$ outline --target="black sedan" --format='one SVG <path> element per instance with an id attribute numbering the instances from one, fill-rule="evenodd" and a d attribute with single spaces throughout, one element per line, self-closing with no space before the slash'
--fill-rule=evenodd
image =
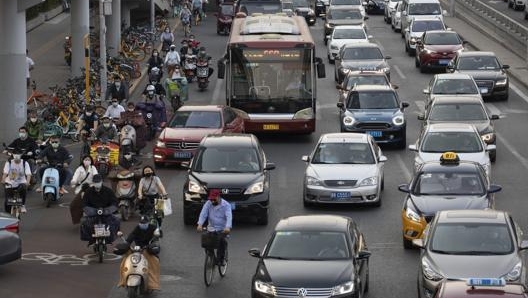
<path id="1" fill-rule="evenodd" d="M 8 263 L 17 260 L 21 258 L 21 240 L 18 234 L 19 230 L 19 220 L 9 214 L 0 211 L 0 265 Z"/>
<path id="2" fill-rule="evenodd" d="M 501 65 L 496 56 L 493 52 L 471 51 L 458 53 L 449 64 L 447 68 L 448 72 L 454 72 L 467 74 L 471 75 L 476 82 L 483 99 L 493 99 L 508 100 L 509 80 L 508 76 L 505 70 L 509 69 L 509 65 Z"/>
<path id="3" fill-rule="evenodd" d="M 365 8 L 366 13 L 370 15 L 383 15 L 385 12 L 385 0 L 368 0 L 366 5 Z"/>
<path id="4" fill-rule="evenodd" d="M 259 258 L 258 266 L 252 280 L 252 298 L 277 297 L 363 297 L 368 290 L 369 280 L 369 270 L 368 263 L 370 255 L 364 237 L 353 220 L 347 217 L 330 215 L 309 215 L 305 216 L 295 216 L 283 219 L 279 221 L 271 238 L 262 253 L 257 248 L 249 251 L 250 255 Z"/>
<path id="5" fill-rule="evenodd" d="M 384 72 L 390 81 L 390 67 L 387 60 L 392 58 L 389 56 L 385 56 L 378 44 L 367 42 L 362 42 L 360 43 L 352 43 L 343 45 L 335 59 L 335 66 L 334 79 L 339 84 L 342 82 L 346 74 L 350 71 L 364 70 L 373 71 L 379 71 Z"/>

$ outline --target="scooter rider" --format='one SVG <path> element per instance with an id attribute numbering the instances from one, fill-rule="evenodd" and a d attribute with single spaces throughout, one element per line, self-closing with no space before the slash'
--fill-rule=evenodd
<path id="1" fill-rule="evenodd" d="M 26 200 L 27 186 L 31 180 L 31 172 L 30 167 L 28 163 L 22 159 L 22 153 L 19 149 L 15 149 L 13 153 L 13 159 L 6 161 L 3 169 L 2 182 L 10 185 L 10 187 L 5 187 L 5 194 L 4 209 L 8 214 L 11 210 L 7 204 L 7 198 L 13 197 L 15 189 L 18 188 L 18 191 L 22 199 L 23 204 L 21 210 L 22 214 L 26 212 L 25 203 Z"/>
<path id="2" fill-rule="evenodd" d="M 138 197 L 140 213 L 142 214 L 146 214 L 154 208 L 154 199 L 156 196 L 160 196 L 165 199 L 168 195 L 164 186 L 159 177 L 155 175 L 153 167 L 147 165 L 143 168 L 142 172 L 143 176 L 139 182 L 138 191 Z"/>
<path id="3" fill-rule="evenodd" d="M 118 132 L 116 128 L 113 124 L 111 119 L 107 116 L 103 116 L 102 119 L 102 125 L 99 125 L 95 131 L 95 135 L 97 139 L 103 141 L 103 142 L 108 141 L 116 141 L 118 136 Z"/>
<path id="4" fill-rule="evenodd" d="M 140 111 L 136 110 L 134 102 L 129 102 L 127 105 L 127 110 L 121 114 L 120 118 L 116 123 L 119 128 L 121 128 L 127 124 L 131 125 L 135 128 L 136 132 L 136 146 L 135 150 L 138 151 L 146 146 L 146 142 L 147 128 L 144 118 Z"/>
<path id="5" fill-rule="evenodd" d="M 164 97 L 166 93 L 165 89 L 161 83 L 155 80 L 151 80 L 150 82 L 151 83 L 147 85 L 144 90 L 143 93 L 144 96 L 149 96 L 147 88 L 150 86 L 154 86 L 155 90 L 154 89 L 154 94 L 155 94 L 162 98 L 163 97 Z M 180 65 L 175 65 L 178 66 Z"/>
<path id="6" fill-rule="evenodd" d="M 79 120 L 77 124 L 77 134 L 79 135 L 82 131 L 89 132 L 92 130 L 96 130 L 98 126 L 98 117 L 96 113 L 94 112 L 95 108 L 94 107 L 90 105 L 85 108 L 85 112 L 79 117 Z"/>
<path id="7" fill-rule="evenodd" d="M 168 76 L 171 76 L 174 69 L 175 65 L 177 65 L 181 62 L 179 53 L 176 50 L 176 46 L 173 44 L 171 44 L 170 49 L 165 58 L 165 65 L 167 66 L 167 70 Z"/>
<path id="8" fill-rule="evenodd" d="M 129 95 L 129 91 L 126 82 L 122 82 L 121 78 L 119 75 L 115 75 L 114 78 L 113 82 L 109 87 L 107 90 L 106 99 L 111 99 L 116 98 L 119 102 L 119 103 L 123 105 L 128 101 Z"/>
<path id="9" fill-rule="evenodd" d="M 207 55 L 205 47 L 200 47 L 199 50 L 197 57 L 197 60 L 200 61 L 207 61 L 208 65 L 211 58 L 211 56 Z M 213 74 L 214 70 L 213 68 L 209 66 L 208 71 L 208 79 Z"/>
<path id="10" fill-rule="evenodd" d="M 157 49 L 153 49 L 152 52 L 152 54 L 148 61 L 148 72 L 147 72 L 150 76 L 152 68 L 157 67 L 160 71 L 161 72 L 163 65 L 163 60 L 160 56 L 159 58 L 159 53 Z M 162 74 L 163 73 L 160 73 L 160 77 Z M 171 43 L 169 45 L 173 43 L 171 41 Z M 167 49 L 169 47 L 168 45 Z"/>
<path id="11" fill-rule="evenodd" d="M 108 106 L 106 111 L 105 112 L 104 116 L 108 117 L 112 119 L 119 119 L 121 115 L 121 113 L 125 111 L 125 108 L 121 105 L 119 104 L 119 100 L 116 98 L 112 98 L 111 101 L 111 105 Z"/>
<path id="12" fill-rule="evenodd" d="M 27 127 L 23 126 L 19 128 L 18 134 L 19 132 L 19 137 L 12 141 L 8 146 L 9 147 L 20 150 L 20 151 L 24 152 L 24 159 L 30 158 L 35 156 L 38 146 L 36 142 L 33 138 L 29 137 Z M 4 153 L 7 153 L 7 150 L 4 150 Z"/>
<path id="13" fill-rule="evenodd" d="M 30 111 L 28 119 L 24 125 L 25 126 L 27 130 L 28 136 L 37 141 L 41 141 L 43 139 L 44 125 L 43 121 L 39 119 L 36 111 Z"/>
<path id="14" fill-rule="evenodd" d="M 61 163 L 62 167 L 57 168 L 59 174 L 59 178 L 60 194 L 68 193 L 63 187 L 68 178 L 72 176 L 71 172 L 68 167 L 71 161 L 72 157 L 69 152 L 66 148 L 60 145 L 60 141 L 58 136 L 51 136 L 50 139 L 50 146 L 46 147 L 39 155 L 38 160 L 47 159 L 49 166 L 44 166 L 39 169 L 39 177 L 43 176 L 44 172 L 47 168 L 56 166 Z M 36 192 L 41 192 L 42 190 L 40 187 Z"/>

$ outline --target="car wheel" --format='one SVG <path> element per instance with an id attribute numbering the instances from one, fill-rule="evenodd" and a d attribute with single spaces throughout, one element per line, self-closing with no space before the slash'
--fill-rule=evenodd
<path id="1" fill-rule="evenodd" d="M 508 7 L 511 8 L 513 7 L 513 4 L 510 2 L 508 2 Z"/>
<path id="2" fill-rule="evenodd" d="M 393 31 L 396 31 L 396 29 L 392 22 L 391 23 L 391 27 Z"/>
<path id="3" fill-rule="evenodd" d="M 405 42 L 405 52 L 408 53 L 409 53 L 409 47 L 407 42 Z"/>
<path id="4" fill-rule="evenodd" d="M 330 54 L 328 54 L 328 60 L 330 64 L 334 64 L 335 62 L 333 59 L 332 60 Z"/>
<path id="5" fill-rule="evenodd" d="M 403 246 L 406 249 L 412 249 L 413 247 L 412 241 L 407 239 L 406 238 L 402 236 Z"/>
<path id="6" fill-rule="evenodd" d="M 268 223 L 268 209 L 264 209 L 264 210 L 260 212 L 259 217 L 258 215 L 256 223 L 259 225 L 267 225 Z"/>
<path id="7" fill-rule="evenodd" d="M 308 201 L 303 198 L 303 206 L 306 208 L 314 207 L 314 203 Z"/>
<path id="8" fill-rule="evenodd" d="M 502 102 L 503 101 L 507 101 L 509 97 L 509 94 L 507 94 L 501 97 Z"/>
<path id="9" fill-rule="evenodd" d="M 399 149 L 405 149 L 406 147 L 406 140 L 404 135 L 404 139 L 398 142 L 396 146 Z"/>
<path id="10" fill-rule="evenodd" d="M 378 200 L 376 202 L 372 203 L 372 206 L 376 207 L 380 207 L 382 204 L 382 195 L 380 191 L 378 195 Z"/>
<path id="11" fill-rule="evenodd" d="M 489 154 L 490 161 L 493 163 L 496 161 L 496 151 L 490 151 Z"/>
<path id="12" fill-rule="evenodd" d="M 382 177 L 380 189 L 383 190 L 384 190 L 384 177 Z"/>
<path id="13" fill-rule="evenodd" d="M 525 12 L 524 17 L 525 21 L 526 20 L 528 19 L 528 13 Z"/>

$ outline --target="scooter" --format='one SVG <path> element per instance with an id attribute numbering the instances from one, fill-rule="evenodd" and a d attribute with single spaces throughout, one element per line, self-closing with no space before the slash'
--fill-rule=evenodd
<path id="1" fill-rule="evenodd" d="M 164 101 L 157 98 L 152 100 L 147 100 L 137 103 L 136 108 L 141 111 L 147 126 L 147 140 L 153 140 L 158 130 L 159 129 L 164 126 L 164 122 L 166 122 L 166 109 Z"/>
<path id="2" fill-rule="evenodd" d="M 36 164 L 35 159 L 34 157 L 38 155 L 40 153 L 40 149 L 37 149 L 36 152 L 26 152 L 24 149 L 22 152 L 22 160 L 26 161 L 29 165 L 31 170 L 31 181 L 29 181 L 29 185 L 28 186 L 30 190 L 37 182 L 36 180 L 37 178 L 37 168 Z M 13 156 L 13 151 L 16 149 L 12 147 L 8 147 L 4 142 L 3 144 L 4 150 L 7 151 L 7 154 L 10 160 Z"/>
<path id="3" fill-rule="evenodd" d="M 62 164 L 58 164 L 47 168 L 44 172 L 42 176 L 42 180 L 41 182 L 43 198 L 46 208 L 49 208 L 52 202 L 57 202 L 63 196 L 60 193 L 59 178 L 60 180 L 59 171 L 63 166 Z"/>
<path id="4" fill-rule="evenodd" d="M 184 63 L 183 68 L 184 73 L 187 79 L 188 83 L 192 82 L 196 75 L 196 55 L 194 55 L 186 54 Z"/>
<path id="5" fill-rule="evenodd" d="M 209 59 L 198 59 L 196 63 L 196 74 L 198 85 L 198 89 L 199 87 L 200 91 L 204 91 L 207 87 L 209 82 Z"/>
<path id="6" fill-rule="evenodd" d="M 8 212 L 13 216 L 20 220 L 21 218 L 22 211 L 23 201 L 22 197 L 20 193 L 20 187 L 15 187 L 14 189 L 10 183 L 6 183 L 4 184 L 6 189 L 11 188 L 12 188 L 13 193 L 13 197 L 7 197 L 6 195 L 6 205 L 8 208 Z M 6 193 L 7 195 L 7 190 Z"/>
<path id="7" fill-rule="evenodd" d="M 119 209 L 122 221 L 127 221 L 130 215 L 135 211 L 136 207 L 135 203 L 137 196 L 137 191 L 136 176 L 134 170 L 123 169 L 116 175 L 117 181 L 115 192 L 116 196 L 119 201 Z"/>
<path id="8" fill-rule="evenodd" d="M 104 179 L 108 174 L 113 167 L 118 164 L 119 152 L 119 145 L 113 142 L 102 140 L 104 141 L 96 142 L 91 146 L 91 154 L 94 161 L 94 165 L 99 173 Z"/>
<path id="9" fill-rule="evenodd" d="M 102 219 L 106 216 L 112 216 L 112 213 L 116 211 L 115 205 L 107 208 L 102 208 L 84 207 L 83 210 L 87 217 L 97 217 L 97 222 L 93 225 L 93 229 L 92 238 L 95 240 L 93 248 L 98 258 L 99 263 L 102 263 L 107 250 L 107 238 L 111 237 L 111 233 L 110 226 L 104 223 Z"/>
<path id="10" fill-rule="evenodd" d="M 119 141 L 120 149 L 119 149 L 121 153 L 137 151 L 136 146 L 136 129 L 131 124 L 127 123 L 121 129 L 119 133 Z"/>

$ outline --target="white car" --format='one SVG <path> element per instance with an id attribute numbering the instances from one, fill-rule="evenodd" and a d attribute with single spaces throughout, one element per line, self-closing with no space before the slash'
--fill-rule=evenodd
<path id="1" fill-rule="evenodd" d="M 416 143 L 408 146 L 408 149 L 415 152 L 414 167 L 415 172 L 424 162 L 440 160 L 441 155 L 446 152 L 456 152 L 460 159 L 480 163 L 486 171 L 487 175 L 490 176 L 490 165 L 489 150 L 496 150 L 496 145 L 488 145 L 484 142 L 475 126 L 471 124 L 461 123 L 436 123 L 425 126 Z"/>
<path id="2" fill-rule="evenodd" d="M 391 26 L 394 32 L 400 32 L 402 28 L 401 25 L 401 17 L 402 1 L 400 1 L 396 4 L 395 9 L 395 11 L 391 13 Z"/>
<path id="3" fill-rule="evenodd" d="M 391 23 L 392 15 L 396 10 L 396 5 L 398 4 L 399 0 L 385 0 L 386 3 L 385 4 L 384 19 L 387 24 L 389 24 Z"/>
<path id="4" fill-rule="evenodd" d="M 311 155 L 301 157 L 306 162 L 307 166 L 304 177 L 303 190 L 303 201 L 305 206 L 317 204 L 365 204 L 377 206 L 381 206 L 381 193 L 384 183 L 384 164 L 387 159 L 370 134 L 358 133 L 329 133 L 321 136 Z"/>
<path id="5" fill-rule="evenodd" d="M 363 0 L 329 0 L 329 5 L 328 3 L 327 9 L 330 7 L 334 7 L 336 6 L 350 8 L 359 9 L 362 13 L 364 17 L 366 15 L 365 8 L 363 4 Z"/>
<path id="6" fill-rule="evenodd" d="M 332 34 L 327 37 L 328 40 L 327 45 L 327 54 L 329 62 L 332 64 L 334 63 L 335 56 L 337 56 L 341 47 L 346 44 L 362 42 L 369 42 L 369 39 L 373 37 L 367 34 L 363 26 L 361 25 L 344 25 L 340 26 L 336 26 L 333 31 Z"/>
<path id="7" fill-rule="evenodd" d="M 434 30 L 445 30 L 447 29 L 442 19 L 436 17 L 434 18 L 416 18 L 412 19 L 410 24 L 405 30 L 405 51 L 412 57 L 415 53 L 417 40 L 422 36 L 425 31 Z"/>

